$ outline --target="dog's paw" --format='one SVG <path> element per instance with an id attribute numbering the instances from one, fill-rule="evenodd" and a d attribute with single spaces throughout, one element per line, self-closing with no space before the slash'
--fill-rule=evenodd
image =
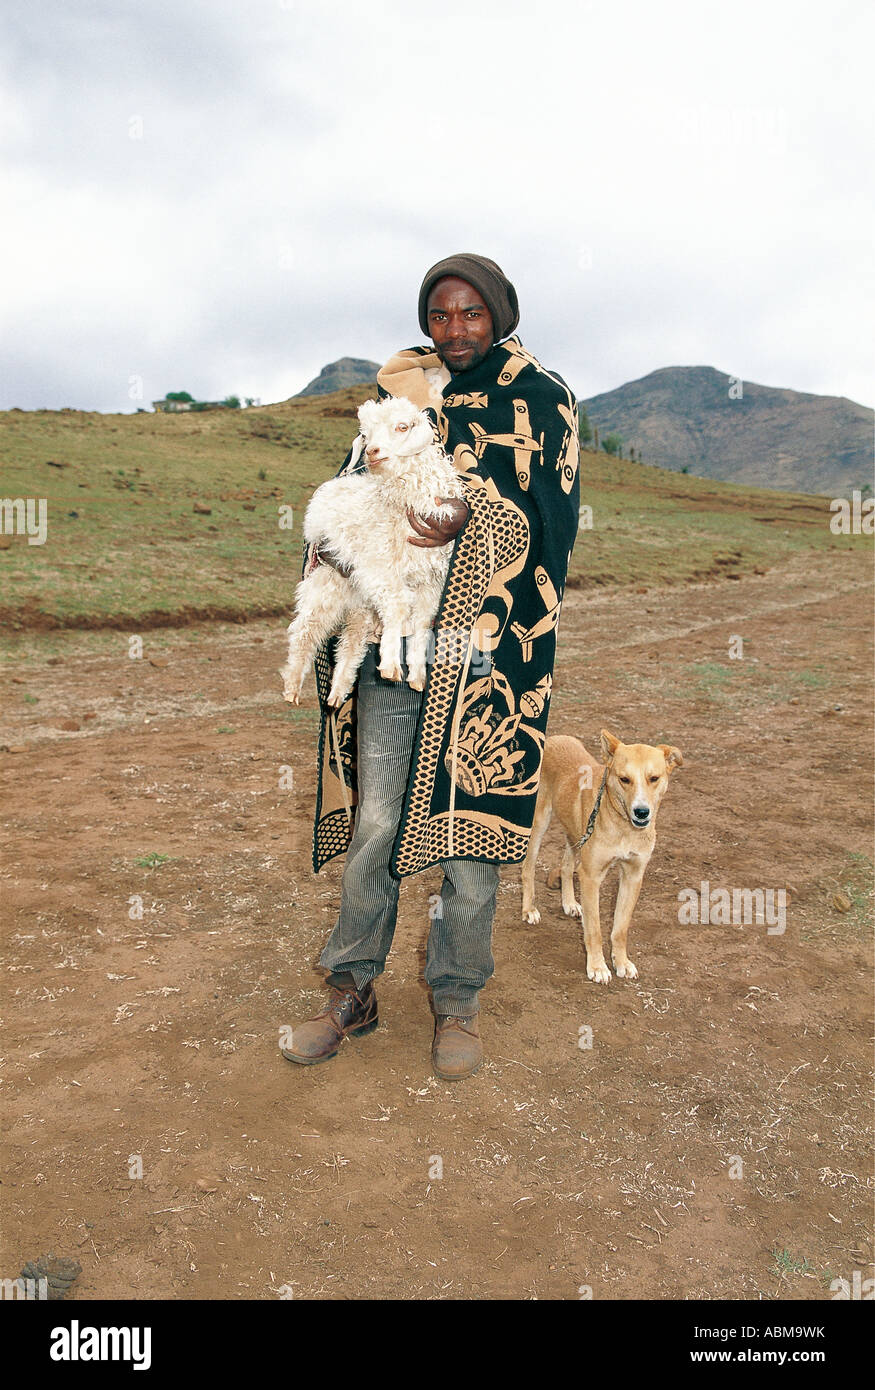
<path id="1" fill-rule="evenodd" d="M 631 980 L 635 980 L 639 978 L 639 973 L 637 968 L 633 962 L 627 959 L 623 965 L 617 965 L 615 961 L 615 970 L 618 977 Z"/>
<path id="2" fill-rule="evenodd" d="M 528 911 L 523 912 L 523 920 L 530 925 L 536 925 L 540 924 L 541 918 L 540 912 L 536 908 Z"/>
<path id="3" fill-rule="evenodd" d="M 587 975 L 590 980 L 600 984 L 609 984 L 611 980 L 611 971 L 604 962 L 603 962 L 593 967 L 587 965 Z"/>
<path id="4" fill-rule="evenodd" d="M 573 900 L 571 904 L 567 906 L 563 903 L 563 912 L 567 915 L 573 918 L 580 919 L 582 918 L 582 906 L 577 902 Z"/>

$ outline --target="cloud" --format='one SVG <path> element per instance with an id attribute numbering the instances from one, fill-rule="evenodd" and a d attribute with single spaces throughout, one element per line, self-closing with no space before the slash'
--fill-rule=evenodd
<path id="1" fill-rule="evenodd" d="M 525 343 L 585 396 L 676 362 L 709 363 L 752 380 L 867 399 L 869 381 L 862 349 L 873 307 L 870 252 L 863 238 L 862 176 L 871 137 L 864 66 L 870 20 L 862 2 L 827 15 L 814 3 L 739 4 L 718 12 L 681 0 L 657 7 L 633 0 L 615 6 L 486 0 L 475 7 L 448 0 L 432 12 L 393 0 L 371 5 L 264 0 L 253 3 L 38 3 L 4 5 L 0 69 L 4 99 L 3 341 L 0 404 L 132 410 L 131 376 L 148 400 L 176 387 L 214 398 L 229 393 L 284 399 L 341 354 L 378 358 L 421 339 L 415 312 L 419 281 L 430 263 L 455 250 L 477 250 L 497 258 L 518 285 Z"/>

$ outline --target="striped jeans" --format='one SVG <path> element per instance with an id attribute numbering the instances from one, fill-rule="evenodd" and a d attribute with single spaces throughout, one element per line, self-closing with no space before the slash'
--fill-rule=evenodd
<path id="1" fill-rule="evenodd" d="M 410 767 L 417 719 L 423 695 L 402 682 L 385 681 L 377 672 L 378 646 L 370 644 L 359 675 L 357 707 L 359 803 L 342 879 L 340 913 L 319 962 L 330 971 L 329 982 L 343 986 L 351 982 L 359 989 L 383 972 L 395 930 L 400 880 L 389 871 L 389 862 L 399 823 Z M 432 992 L 434 1011 L 437 1015 L 470 1016 L 479 1011 L 478 994 L 494 971 L 491 937 L 499 878 L 498 866 L 480 861 L 453 859 L 440 862 L 444 877 L 439 901 L 431 910 L 425 977 Z"/>

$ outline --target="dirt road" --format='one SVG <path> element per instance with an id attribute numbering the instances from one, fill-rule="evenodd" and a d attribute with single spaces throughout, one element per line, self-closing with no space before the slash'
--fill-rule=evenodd
<path id="1" fill-rule="evenodd" d="M 496 975 L 482 996 L 486 1063 L 471 1081 L 448 1086 L 430 1072 L 431 1020 L 421 972 L 436 870 L 404 883 L 395 947 L 378 988 L 382 1027 L 323 1067 L 297 1068 L 279 1056 L 279 1029 L 311 1013 L 323 996 L 315 961 L 336 914 L 342 861 L 314 876 L 309 866 L 316 727 L 313 700 L 296 716 L 281 701 L 282 622 L 145 633 L 143 658 L 130 660 L 124 633 L 21 638 L 2 674 L 4 803 L 8 828 L 3 880 L 5 1042 L 2 1275 L 49 1250 L 78 1257 L 84 1269 L 71 1298 L 392 1298 L 633 1298 L 830 1298 L 831 1279 L 872 1273 L 869 1117 L 872 676 L 872 583 L 858 555 L 834 555 L 733 582 L 565 596 L 550 733 L 575 733 L 594 749 L 602 725 L 629 741 L 671 741 L 686 757 L 661 810 L 657 844 L 630 936 L 640 981 L 588 982 L 578 928 L 543 887 L 539 929 L 521 924 L 518 868 L 503 869 L 494 941 Z M 701 885 L 786 890 L 786 931 L 769 933 L 764 925 L 679 925 L 678 892 Z M 544 871 L 559 841 L 554 830 L 545 844 Z"/>

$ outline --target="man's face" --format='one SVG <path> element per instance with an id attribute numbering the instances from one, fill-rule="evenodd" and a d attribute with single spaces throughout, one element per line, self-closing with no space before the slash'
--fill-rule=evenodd
<path id="1" fill-rule="evenodd" d="M 470 370 L 484 360 L 494 343 L 494 329 L 491 315 L 478 291 L 466 281 L 456 277 L 445 277 L 437 282 L 431 291 L 427 303 L 428 330 L 439 356 L 453 374 Z"/>

